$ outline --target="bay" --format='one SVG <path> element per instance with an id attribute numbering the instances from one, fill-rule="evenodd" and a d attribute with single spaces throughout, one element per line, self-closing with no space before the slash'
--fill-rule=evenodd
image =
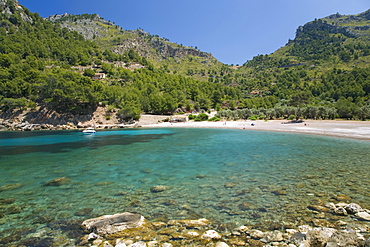
<path id="1" fill-rule="evenodd" d="M 101 215 L 128 212 L 140 213 L 150 221 L 167 221 L 171 219 L 189 219 L 206 218 L 218 224 L 222 223 L 232 227 L 243 225 L 254 225 L 262 228 L 272 224 L 293 227 L 305 223 L 313 215 L 306 207 L 319 200 L 325 203 L 333 201 L 336 195 L 343 194 L 351 197 L 351 201 L 359 204 L 364 208 L 370 208 L 369 156 L 370 142 L 364 141 L 297 134 L 229 129 L 167 129 L 140 129 L 100 131 L 93 135 L 85 135 L 80 132 L 68 131 L 0 132 L 0 236 L 6 238 L 22 231 L 21 240 L 37 236 L 43 238 L 63 238 L 75 243 L 82 234 L 78 225 L 84 220 Z M 66 183 L 57 186 L 44 186 L 49 180 L 67 177 Z M 169 186 L 167 191 L 152 193 L 151 188 L 158 185 Z"/>

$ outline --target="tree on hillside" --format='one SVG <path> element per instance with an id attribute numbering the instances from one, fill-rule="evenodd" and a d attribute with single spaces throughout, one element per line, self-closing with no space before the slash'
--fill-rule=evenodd
<path id="1" fill-rule="evenodd" d="M 83 75 L 91 78 L 94 77 L 95 73 L 95 71 L 91 69 L 85 69 L 84 73 L 83 74 Z"/>

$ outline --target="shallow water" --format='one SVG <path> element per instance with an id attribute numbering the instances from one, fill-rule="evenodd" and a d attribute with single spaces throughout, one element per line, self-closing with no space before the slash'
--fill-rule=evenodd
<path id="1" fill-rule="evenodd" d="M 232 226 L 249 225 L 264 226 L 274 223 L 287 226 L 294 226 L 304 223 L 312 214 L 306 207 L 318 200 L 329 203 L 336 194 L 344 194 L 365 208 L 370 208 L 369 151 L 370 142 L 336 138 L 295 134 L 223 129 L 139 129 L 104 131 L 91 135 L 68 131 L 30 132 L 0 132 L 0 185 L 19 184 L 12 189 L 0 189 L 0 246 L 9 240 L 9 236 L 18 234 L 21 239 L 33 238 L 46 239 L 62 238 L 60 245 L 66 244 L 69 239 L 78 239 L 82 233 L 78 231 L 71 233 L 83 220 L 101 215 L 125 212 L 138 212 L 151 221 L 159 220 L 205 218 Z M 57 186 L 44 186 L 47 181 L 68 176 L 67 183 Z M 158 193 L 153 193 L 149 190 L 155 185 L 166 185 L 171 189 Z M 15 198 L 14 203 L 5 203 L 3 199 Z"/>

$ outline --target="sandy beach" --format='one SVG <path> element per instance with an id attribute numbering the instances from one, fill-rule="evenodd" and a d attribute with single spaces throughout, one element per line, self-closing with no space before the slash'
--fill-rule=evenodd
<path id="1" fill-rule="evenodd" d="M 242 121 L 231 121 L 209 122 L 206 121 L 202 122 L 196 122 L 190 121 L 182 123 L 171 123 L 167 122 L 147 124 L 142 125 L 142 127 L 170 127 L 193 128 L 225 128 L 242 129 L 253 130 L 270 131 L 287 132 L 320 135 L 347 138 L 366 140 L 370 140 L 370 121 L 353 121 L 331 120 L 305 120 L 301 123 L 289 123 L 289 121 L 283 120 L 271 120 L 267 121 L 261 120 L 254 121 L 248 120 Z"/>

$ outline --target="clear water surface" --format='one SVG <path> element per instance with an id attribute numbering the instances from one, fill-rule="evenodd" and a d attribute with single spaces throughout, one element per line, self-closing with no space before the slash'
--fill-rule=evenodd
<path id="1" fill-rule="evenodd" d="M 365 208 L 370 208 L 369 152 L 370 142 L 319 136 L 230 129 L 167 129 L 140 129 L 101 131 L 93 135 L 85 135 L 80 132 L 66 131 L 14 132 L 0 132 L 0 244 L 12 242 L 11 237 L 18 233 L 19 239 L 63 239 L 60 245 L 67 245 L 81 237 L 82 232 L 76 230 L 82 221 L 97 216 L 125 212 L 138 212 L 151 221 L 165 221 L 171 219 L 185 219 L 204 218 L 231 226 L 250 225 L 262 226 L 274 223 L 293 227 L 308 220 L 312 214 L 306 207 L 318 201 L 329 202 L 335 195 L 344 194 Z M 59 186 L 44 186 L 49 180 L 68 176 L 67 181 Z M 168 190 L 153 194 L 150 189 L 157 185 L 169 186 Z"/>

